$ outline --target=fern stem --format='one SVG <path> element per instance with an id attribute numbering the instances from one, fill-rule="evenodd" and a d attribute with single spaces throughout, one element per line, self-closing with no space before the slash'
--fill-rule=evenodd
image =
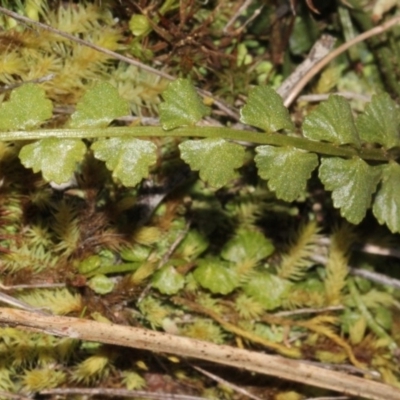
<path id="1" fill-rule="evenodd" d="M 74 138 L 139 137 L 185 137 L 220 138 L 242 142 L 249 142 L 255 145 L 261 145 L 284 146 L 293 147 L 322 155 L 349 158 L 357 156 L 365 160 L 386 162 L 394 158 L 393 154 L 382 149 L 366 149 L 362 148 L 358 149 L 348 146 L 338 146 L 334 144 L 319 142 L 300 137 L 295 137 L 277 133 L 270 133 L 270 134 L 240 130 L 222 127 L 191 127 L 179 128 L 168 132 L 161 127 L 145 126 L 147 127 L 123 127 L 72 129 L 46 129 L 31 131 L 20 131 L 0 132 L 0 141 L 12 141 L 41 139 L 50 137 L 65 138 Z"/>

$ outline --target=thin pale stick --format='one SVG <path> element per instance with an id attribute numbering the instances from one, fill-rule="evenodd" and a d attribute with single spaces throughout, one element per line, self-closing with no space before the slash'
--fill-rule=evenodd
<path id="1" fill-rule="evenodd" d="M 234 24 L 239 17 L 250 5 L 253 1 L 254 0 L 245 0 L 244 2 L 235 13 L 227 23 L 225 27 L 223 29 L 223 33 L 227 33 L 228 32 L 230 27 Z"/>
<path id="2" fill-rule="evenodd" d="M 310 80 L 335 58 L 347 50 L 354 45 L 372 37 L 380 34 L 386 31 L 396 25 L 400 23 L 400 16 L 397 16 L 384 23 L 369 30 L 357 36 L 353 39 L 343 44 L 333 51 L 328 54 L 321 60 L 301 78 L 293 88 L 291 92 L 288 96 L 284 101 L 284 106 L 289 107 L 300 93 L 305 86 L 310 82 Z"/>
<path id="3" fill-rule="evenodd" d="M 298 83 L 309 71 L 313 69 L 315 65 L 329 53 L 332 49 L 337 39 L 329 35 L 323 35 L 313 46 L 305 60 L 289 75 L 280 86 L 277 90 L 277 92 L 282 98 L 285 101 L 294 89 Z"/>
<path id="4" fill-rule="evenodd" d="M 33 400 L 33 397 L 26 396 L 21 394 L 16 394 L 3 391 L 0 391 L 0 397 L 3 398 L 8 398 L 14 400 Z"/>
<path id="5" fill-rule="evenodd" d="M 161 393 L 135 390 L 117 389 L 103 388 L 56 388 L 43 390 L 38 393 L 41 395 L 51 395 L 55 396 L 60 395 L 70 395 L 93 396 L 100 395 L 106 397 L 121 397 L 142 398 L 164 400 L 207 400 L 203 397 L 179 394 Z"/>
<path id="6" fill-rule="evenodd" d="M 0 303 L 4 303 L 10 306 L 16 307 L 25 310 L 39 314 L 44 315 L 48 314 L 43 311 L 32 306 L 18 299 L 4 293 L 0 292 Z"/>
<path id="7" fill-rule="evenodd" d="M 179 356 L 196 358 L 213 362 L 309 385 L 332 390 L 348 395 L 363 397 L 373 400 L 400 400 L 400 389 L 382 383 L 348 375 L 335 371 L 329 371 L 306 363 L 302 361 L 231 347 L 164 333 L 127 326 L 122 326 L 75 318 L 56 316 L 46 316 L 3 307 L 0 311 L 0 323 L 24 329 L 38 331 L 53 335 L 116 345 L 178 355 Z"/>

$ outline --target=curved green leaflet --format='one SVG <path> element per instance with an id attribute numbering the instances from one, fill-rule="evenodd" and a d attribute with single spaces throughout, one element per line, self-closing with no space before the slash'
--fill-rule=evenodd
<path id="1" fill-rule="evenodd" d="M 223 139 L 205 139 L 201 140 L 191 140 L 184 142 L 179 145 L 182 159 L 189 164 L 192 170 L 199 170 L 200 178 L 216 188 L 222 187 L 235 177 L 235 169 L 239 168 L 243 165 L 245 152 L 244 148 L 240 145 L 228 142 Z"/>
<path id="2" fill-rule="evenodd" d="M 107 82 L 99 82 L 92 88 L 87 91 L 78 103 L 76 107 L 76 111 L 71 115 L 70 128 L 82 128 L 95 127 L 99 128 L 108 126 L 111 121 L 115 119 L 129 114 L 129 110 L 128 103 L 120 97 L 116 88 Z"/>
<path id="3" fill-rule="evenodd" d="M 360 158 L 356 157 L 349 160 L 338 158 L 322 158 L 321 165 L 319 171 L 319 176 L 326 189 L 332 191 L 332 195 L 334 206 L 340 209 L 340 214 L 350 222 L 356 224 L 360 223 L 365 216 L 366 212 L 370 205 L 372 195 L 375 191 L 381 175 L 381 167 L 372 167 Z"/>
<path id="4" fill-rule="evenodd" d="M 210 108 L 204 105 L 202 100 L 189 80 L 185 79 L 177 79 L 169 84 L 167 89 L 163 93 L 164 102 L 159 106 L 160 114 L 160 119 L 163 129 L 168 130 L 183 126 L 192 126 L 210 113 Z"/>
<path id="5" fill-rule="evenodd" d="M 195 280 L 203 287 L 216 294 L 227 294 L 233 291 L 239 284 L 239 278 L 235 270 L 229 267 L 228 264 L 217 260 L 200 260 L 199 265 L 193 273 Z"/>
<path id="6" fill-rule="evenodd" d="M 253 276 L 243 287 L 244 292 L 249 296 L 253 297 L 256 300 L 267 310 L 272 310 L 280 307 L 283 301 L 290 295 L 290 291 L 292 287 L 292 283 L 275 275 L 265 272 Z"/>
<path id="7" fill-rule="evenodd" d="M 241 122 L 257 127 L 268 133 L 275 132 L 284 129 L 293 130 L 294 126 L 289 114 L 288 109 L 284 106 L 282 98 L 271 88 L 265 85 L 263 86 L 258 86 L 250 91 L 246 104 L 241 110 Z"/>
<path id="8" fill-rule="evenodd" d="M 380 224 L 386 224 L 392 232 L 400 232 L 400 165 L 394 162 L 392 162 L 383 167 L 381 186 L 376 195 L 373 206 L 373 213 Z"/>
<path id="9" fill-rule="evenodd" d="M 13 90 L 11 93 L 9 101 L 2 103 L 0 107 L 0 131 L 17 130 L 28 130 L 37 127 L 46 120 L 51 118 L 53 109 L 52 102 L 46 98 L 44 89 L 38 85 L 31 83 L 27 83 Z"/>
<path id="10" fill-rule="evenodd" d="M 307 138 L 318 141 L 326 141 L 338 144 L 354 144 L 359 146 L 360 142 L 357 130 L 352 115 L 352 111 L 348 102 L 343 97 L 339 96 L 331 95 L 328 100 L 322 103 L 306 117 L 302 125 L 303 135 Z"/>
<path id="11" fill-rule="evenodd" d="M 366 105 L 364 113 L 357 118 L 356 123 L 361 139 L 367 142 L 380 144 L 389 149 L 400 144 L 399 132 L 400 130 L 400 114 L 398 106 L 396 104 L 386 92 L 378 95 L 374 95 L 370 103 Z"/>
<path id="12" fill-rule="evenodd" d="M 289 147 L 258 146 L 256 149 L 257 154 L 255 160 L 258 169 L 258 173 L 261 178 L 268 180 L 268 187 L 275 192 L 277 197 L 286 201 L 290 202 L 295 200 L 299 197 L 304 194 L 306 187 L 307 181 L 311 176 L 312 171 L 318 166 L 318 156 L 312 153 L 308 153 L 301 150 Z"/>
<path id="13" fill-rule="evenodd" d="M 156 146 L 153 142 L 132 138 L 110 138 L 112 139 L 100 140 L 92 144 L 91 148 L 94 152 L 94 156 L 99 159 L 106 162 L 107 168 L 112 171 L 112 176 L 121 181 L 124 186 L 134 186 L 149 174 L 149 167 L 156 162 Z"/>
<path id="14" fill-rule="evenodd" d="M 264 236 L 261 232 L 247 230 L 245 231 L 241 231 L 234 237 L 225 244 L 221 252 L 221 257 L 226 260 L 236 263 L 243 263 L 250 260 L 256 263 L 269 256 L 274 252 L 274 246 L 272 242 Z"/>
<path id="15" fill-rule="evenodd" d="M 19 156 L 23 165 L 28 168 L 32 168 L 34 172 L 42 172 L 43 176 L 46 180 L 55 182 L 57 184 L 62 184 L 70 180 L 76 168 L 76 164 L 82 160 L 87 150 L 85 145 L 80 139 L 63 139 L 52 137 L 46 138 L 25 146 L 21 150 Z"/>
<path id="16" fill-rule="evenodd" d="M 169 295 L 176 294 L 179 290 L 183 288 L 185 283 L 185 277 L 181 274 L 172 266 L 164 266 L 156 272 L 152 278 L 152 286 L 158 289 L 161 293 Z"/>

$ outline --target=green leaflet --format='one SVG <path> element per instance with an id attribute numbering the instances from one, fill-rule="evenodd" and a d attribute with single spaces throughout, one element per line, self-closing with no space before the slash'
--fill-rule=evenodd
<path id="1" fill-rule="evenodd" d="M 350 222 L 356 224 L 360 223 L 365 216 L 367 210 L 371 203 L 371 196 L 375 191 L 381 175 L 381 167 L 372 167 L 357 156 L 352 159 L 347 160 L 339 158 L 322 158 L 321 165 L 319 171 L 319 176 L 326 189 L 332 191 L 332 195 L 334 206 L 340 209 L 340 214 Z"/>
<path id="2" fill-rule="evenodd" d="M 399 109 L 396 104 L 386 92 L 378 95 L 374 95 L 370 103 L 366 105 L 365 112 L 357 118 L 356 123 L 361 139 L 370 143 L 377 143 L 382 145 L 388 149 L 393 147 L 399 145 L 399 138 L 400 116 Z"/>
<path id="3" fill-rule="evenodd" d="M 331 95 L 328 100 L 322 103 L 312 112 L 306 117 L 302 125 L 303 135 L 307 138 L 318 141 L 326 141 L 338 144 L 348 144 L 350 143 L 359 146 L 360 142 L 349 103 L 342 96 L 333 96 Z"/>
<path id="4" fill-rule="evenodd" d="M 155 273 L 152 279 L 152 286 L 158 289 L 161 293 L 165 294 L 170 295 L 176 294 L 179 290 L 183 288 L 185 283 L 185 279 L 183 275 L 177 272 L 177 270 L 172 266 L 164 266 L 159 270 Z"/>
<path id="5" fill-rule="evenodd" d="M 177 249 L 177 253 L 180 254 L 181 259 L 190 260 L 195 260 L 208 248 L 210 244 L 207 237 L 202 233 L 195 229 L 191 229 L 180 244 Z"/>
<path id="6" fill-rule="evenodd" d="M 280 307 L 282 303 L 289 295 L 292 285 L 289 281 L 282 279 L 275 275 L 270 274 L 265 271 L 253 276 L 251 280 L 243 286 L 243 290 L 247 295 L 252 297 L 260 303 L 267 310 L 272 310 Z"/>
<path id="7" fill-rule="evenodd" d="M 205 260 L 200 260 L 199 265 L 193 273 L 195 280 L 203 287 L 215 294 L 227 294 L 233 291 L 239 284 L 239 279 L 234 269 L 230 268 L 227 264 L 221 261 L 207 259 Z"/>
<path id="8" fill-rule="evenodd" d="M 274 249 L 273 243 L 261 233 L 257 231 L 242 231 L 237 235 L 226 243 L 221 252 L 221 257 L 229 261 L 240 263 L 250 260 L 257 262 L 267 257 L 273 253 Z"/>
<path id="9" fill-rule="evenodd" d="M 235 173 L 234 169 L 241 167 L 244 161 L 245 151 L 243 147 L 237 144 L 227 142 L 223 139 L 205 139 L 201 140 L 191 140 L 184 142 L 179 145 L 182 159 L 189 164 L 192 170 L 198 170 L 200 174 L 200 178 L 216 188 L 222 187 L 235 177 Z"/>
<path id="10" fill-rule="evenodd" d="M 375 200 L 373 206 L 373 213 L 381 225 L 382 224 L 386 224 L 393 233 L 400 232 L 400 165 L 394 162 L 392 162 L 383 167 L 381 187 L 375 197 Z"/>
<path id="11" fill-rule="evenodd" d="M 306 188 L 307 181 L 311 176 L 312 171 L 318 166 L 318 158 L 316 154 L 308 153 L 298 149 L 290 147 L 275 147 L 267 146 L 258 146 L 256 149 L 257 154 L 255 160 L 258 169 L 258 173 L 261 178 L 268 180 L 268 185 L 271 190 L 275 191 L 277 197 L 289 202 L 296 200 L 299 196 L 303 194 Z"/>
<path id="12" fill-rule="evenodd" d="M 288 109 L 284 106 L 282 98 L 270 87 L 264 85 L 256 87 L 250 91 L 246 104 L 241 110 L 241 122 L 257 127 L 269 133 L 278 131 L 282 129 L 293 130 L 294 126 L 289 114 Z"/>
<path id="13" fill-rule="evenodd" d="M 55 182 L 57 184 L 61 184 L 67 182 L 72 176 L 76 168 L 76 164 L 82 160 L 86 151 L 86 146 L 80 139 L 64 139 L 49 137 L 38 141 L 23 147 L 20 152 L 19 157 L 23 165 L 28 168 L 32 168 L 34 172 L 42 171 L 43 176 L 46 180 Z"/>
<path id="14" fill-rule="evenodd" d="M 108 126 L 111 121 L 115 119 L 129 114 L 129 110 L 128 103 L 119 96 L 117 89 L 107 82 L 98 82 L 93 88 L 89 89 L 78 103 L 76 107 L 76 111 L 71 115 L 70 127 L 72 128 L 93 127 L 91 128 Z"/>
<path id="15" fill-rule="evenodd" d="M 30 83 L 21 86 L 12 91 L 10 97 L 9 101 L 2 103 L 0 109 L 0 131 L 17 130 L 28 130 L 38 126 L 47 119 L 51 118 L 53 107 L 51 101 L 46 98 L 44 89 L 37 85 Z"/>
<path id="16" fill-rule="evenodd" d="M 142 179 L 148 176 L 148 168 L 156 162 L 156 145 L 149 141 L 131 138 L 113 138 L 105 140 L 100 140 L 92 144 L 91 148 L 94 152 L 94 156 L 99 159 L 106 162 L 107 168 L 112 171 L 112 176 L 121 181 L 124 186 L 134 186 L 139 183 Z"/>
<path id="17" fill-rule="evenodd" d="M 96 293 L 102 295 L 104 295 L 112 292 L 114 288 L 115 284 L 112 279 L 111 279 L 104 275 L 100 274 L 96 275 L 88 281 L 87 285 Z"/>
<path id="18" fill-rule="evenodd" d="M 163 129 L 168 130 L 183 126 L 192 126 L 210 113 L 210 108 L 204 105 L 202 100 L 189 80 L 185 79 L 177 79 L 169 84 L 167 89 L 163 93 L 164 103 L 160 104 L 160 119 Z"/>

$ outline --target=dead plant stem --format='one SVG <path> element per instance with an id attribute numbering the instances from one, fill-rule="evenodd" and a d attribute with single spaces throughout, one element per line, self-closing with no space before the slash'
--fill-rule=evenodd
<path id="1" fill-rule="evenodd" d="M 373 400 L 398 400 L 400 396 L 400 390 L 389 385 L 349 375 L 335 371 L 331 371 L 308 364 L 302 361 L 221 345 L 169 334 L 127 326 L 102 323 L 95 321 L 59 316 L 49 316 L 8 308 L 0 308 L 0 323 L 19 328 L 59 336 L 148 350 L 156 352 L 174 354 L 178 356 L 195 358 L 230 366 L 309 385 L 332 390 L 348 395 L 363 397 Z"/>

